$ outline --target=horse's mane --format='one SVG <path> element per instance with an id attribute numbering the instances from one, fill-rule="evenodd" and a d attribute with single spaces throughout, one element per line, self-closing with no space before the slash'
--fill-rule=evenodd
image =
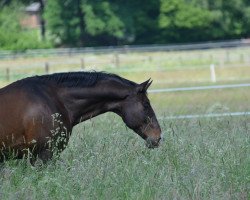
<path id="1" fill-rule="evenodd" d="M 37 76 L 31 77 L 31 79 L 46 82 L 55 82 L 57 85 L 65 87 L 83 87 L 92 86 L 94 85 L 100 80 L 114 79 L 118 81 L 127 85 L 134 86 L 137 84 L 129 80 L 123 78 L 115 74 L 108 73 L 104 72 L 97 72 L 93 71 L 95 72 L 78 72 L 58 73 L 54 73 L 56 74 Z"/>

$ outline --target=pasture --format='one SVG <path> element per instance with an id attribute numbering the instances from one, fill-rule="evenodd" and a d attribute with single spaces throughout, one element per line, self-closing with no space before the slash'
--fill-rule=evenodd
<path id="1" fill-rule="evenodd" d="M 167 52 L 135 52 L 118 54 L 116 53 L 108 53 L 102 54 L 98 53 L 74 54 L 60 56 L 58 55 L 54 55 L 50 56 L 37 54 L 33 57 L 25 57 L 9 59 L 4 59 L 0 60 L 0 85 L 5 85 L 11 81 L 29 76 L 46 73 L 47 72 L 52 73 L 64 71 L 95 70 L 100 70 L 119 74 L 135 81 L 142 81 L 150 77 L 155 80 L 154 85 L 155 88 L 172 86 L 173 87 L 184 85 L 198 85 L 210 83 L 210 64 L 215 64 L 217 83 L 240 82 L 244 82 L 249 80 L 250 66 L 250 47 L 241 47 L 241 48 L 202 50 Z M 47 65 L 49 69 L 45 69 Z"/>
<path id="2" fill-rule="evenodd" d="M 126 127 L 119 117 L 111 113 L 107 113 L 75 126 L 69 145 L 59 158 L 55 158 L 46 166 L 38 165 L 33 167 L 25 161 L 7 161 L 0 169 L 0 199 L 143 199 L 250 199 L 250 115 L 237 116 L 189 119 L 167 119 L 168 116 L 217 113 L 244 112 L 250 111 L 250 87 L 242 88 L 180 92 L 149 94 L 149 98 L 158 118 L 164 133 L 164 140 L 158 149 L 147 149 L 142 139 Z M 216 65 L 217 84 L 238 83 L 250 83 L 250 64 L 247 59 L 249 49 L 232 49 L 230 50 L 211 50 L 183 52 L 164 52 L 121 55 L 119 67 L 109 63 L 113 55 L 84 55 L 86 68 L 91 69 L 91 58 L 97 70 L 104 70 L 116 73 L 134 81 L 139 82 L 150 77 L 154 80 L 152 88 L 162 88 L 201 85 L 211 85 L 209 67 L 212 59 Z M 4 74 L 6 66 L 10 67 L 11 79 L 7 81 L 1 76 L 1 86 L 19 78 L 34 74 L 44 73 L 43 63 L 47 62 L 54 63 L 51 67 L 50 72 L 75 70 L 79 70 L 80 62 L 74 65 L 74 60 L 80 60 L 80 56 L 67 58 L 45 57 L 25 58 L 14 60 L 0 60 L 0 69 Z M 219 62 L 221 57 L 225 57 L 225 63 Z M 38 67 L 24 67 L 29 66 L 36 65 Z M 228 53 L 233 57 L 227 57 Z"/>

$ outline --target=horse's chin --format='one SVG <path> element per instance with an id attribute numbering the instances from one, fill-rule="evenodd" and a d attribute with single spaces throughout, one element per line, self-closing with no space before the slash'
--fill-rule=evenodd
<path id="1" fill-rule="evenodd" d="M 159 147 L 159 143 L 154 143 L 148 140 L 146 140 L 146 147 L 150 149 L 154 149 Z"/>
<path id="2" fill-rule="evenodd" d="M 155 146 L 154 145 L 150 145 L 146 144 L 146 147 L 150 149 L 155 149 L 159 147 L 159 145 Z"/>

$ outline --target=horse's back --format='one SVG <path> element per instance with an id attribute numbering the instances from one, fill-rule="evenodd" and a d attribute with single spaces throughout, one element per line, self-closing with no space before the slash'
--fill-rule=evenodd
<path id="1" fill-rule="evenodd" d="M 50 99 L 50 96 L 43 85 L 39 85 L 39 83 L 35 82 L 29 82 L 28 80 L 14 83 L 0 90 L 0 148 L 6 148 L 21 149 L 29 147 L 33 141 L 41 140 L 40 141 L 46 137 L 45 133 L 49 135 L 48 130 L 41 131 L 46 128 L 49 129 L 52 125 L 51 114 L 55 111 L 52 111 L 55 106 L 53 106 L 53 99 Z"/>

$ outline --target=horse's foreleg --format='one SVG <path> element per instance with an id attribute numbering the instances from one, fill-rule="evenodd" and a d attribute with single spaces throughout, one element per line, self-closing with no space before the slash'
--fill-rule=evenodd
<path id="1" fill-rule="evenodd" d="M 51 150 L 47 149 L 42 149 L 44 150 L 39 151 L 38 155 L 38 159 L 39 157 L 43 162 L 45 165 L 47 162 L 47 161 L 51 160 L 52 156 L 53 156 L 53 152 Z"/>
<path id="2" fill-rule="evenodd" d="M 72 129 L 68 120 L 66 120 L 64 116 L 58 113 L 50 115 L 44 117 L 39 117 L 39 116 L 31 118 L 27 118 L 27 121 L 25 129 L 25 137 L 28 142 L 34 142 L 35 147 L 33 152 L 34 158 L 31 158 L 35 160 L 37 158 L 41 159 L 45 163 L 52 158 L 53 154 L 58 154 L 66 148 L 69 138 Z M 31 159 L 31 163 L 33 162 Z"/>
<path id="3" fill-rule="evenodd" d="M 44 145 L 42 148 L 41 146 L 35 149 L 36 150 L 32 152 L 29 158 L 31 166 L 32 164 L 34 167 L 37 160 L 38 159 L 42 160 L 43 164 L 45 164 L 52 158 L 53 154 L 53 153 L 47 145 Z"/>

